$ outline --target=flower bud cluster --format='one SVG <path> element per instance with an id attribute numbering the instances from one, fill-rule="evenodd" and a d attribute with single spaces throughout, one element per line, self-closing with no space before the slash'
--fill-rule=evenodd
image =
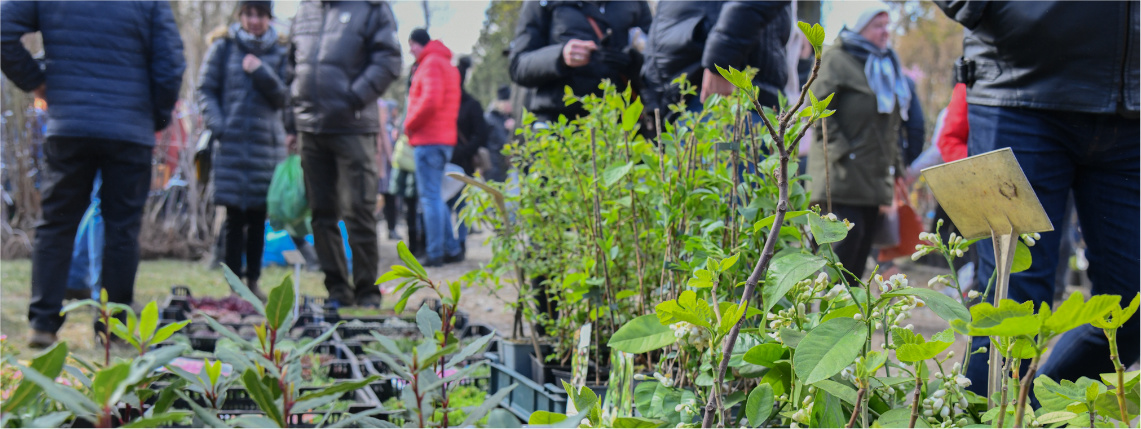
<path id="1" fill-rule="evenodd" d="M 969 249 L 968 241 L 963 237 L 953 232 L 949 234 L 945 244 L 941 237 L 936 233 L 922 232 L 919 236 L 920 240 L 926 241 L 928 244 L 920 244 L 916 245 L 916 250 L 912 255 L 912 260 L 916 260 L 932 252 L 940 252 L 945 254 L 951 258 L 962 258 Z M 940 220 L 937 229 L 942 227 L 942 220 Z"/>
<path id="2" fill-rule="evenodd" d="M 876 274 L 874 280 L 879 286 L 881 293 L 887 293 L 895 290 L 909 287 L 908 280 L 905 274 L 898 274 L 892 275 L 886 282 L 881 274 Z"/>
<path id="3" fill-rule="evenodd" d="M 711 338 L 708 331 L 699 327 L 684 321 L 680 321 L 670 325 L 670 328 L 673 329 L 675 338 L 681 343 L 691 345 L 699 351 L 703 351 L 707 346 Z"/>
<path id="4" fill-rule="evenodd" d="M 931 393 L 922 403 L 921 413 L 930 424 L 939 427 L 946 427 L 963 426 L 959 423 L 967 417 L 967 409 L 969 405 L 963 390 L 971 385 L 971 381 L 963 375 L 961 364 L 956 362 L 948 374 L 938 373 L 934 374 L 934 378 L 939 380 L 938 389 Z"/>
<path id="5" fill-rule="evenodd" d="M 799 409 L 794 412 L 792 416 L 793 425 L 801 424 L 807 426 L 810 422 L 810 416 L 811 416 L 814 403 L 814 389 L 816 388 L 809 386 L 809 394 L 803 398 L 799 405 Z"/>
<path id="6" fill-rule="evenodd" d="M 1029 234 L 1021 234 L 1020 239 L 1029 247 L 1033 247 L 1037 241 L 1041 239 L 1041 235 L 1038 233 L 1031 233 Z"/>

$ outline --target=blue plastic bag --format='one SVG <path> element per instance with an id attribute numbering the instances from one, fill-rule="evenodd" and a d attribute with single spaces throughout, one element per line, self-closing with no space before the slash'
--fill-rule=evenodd
<path id="1" fill-rule="evenodd" d="M 101 277 L 105 232 L 101 214 L 99 192 L 101 185 L 101 175 L 97 173 L 91 197 L 91 203 L 81 220 L 74 244 L 72 259 L 67 282 L 67 288 L 77 290 L 89 290 L 93 299 L 98 299 L 101 286 Z"/>

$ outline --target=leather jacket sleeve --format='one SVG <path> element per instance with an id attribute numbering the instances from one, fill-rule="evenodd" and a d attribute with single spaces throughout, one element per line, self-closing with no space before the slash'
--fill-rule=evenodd
<path id="1" fill-rule="evenodd" d="M 165 129 L 171 118 L 171 113 L 178 99 L 183 73 L 186 67 L 181 36 L 175 23 L 169 2 L 155 2 L 151 18 L 151 49 L 149 61 L 152 100 L 154 112 L 154 126 L 156 131 Z"/>
<path id="2" fill-rule="evenodd" d="M 969 29 L 974 28 L 980 21 L 989 2 L 984 0 L 935 0 L 935 4 L 943 11 L 945 15 Z"/>
<path id="3" fill-rule="evenodd" d="M 730 1 L 723 6 L 716 22 L 707 38 L 702 60 L 702 67 L 713 70 L 715 65 L 726 67 L 731 66 L 738 69 L 743 69 L 750 54 L 759 44 L 763 33 L 758 29 L 775 18 L 777 14 L 784 13 L 788 2 L 776 1 Z"/>

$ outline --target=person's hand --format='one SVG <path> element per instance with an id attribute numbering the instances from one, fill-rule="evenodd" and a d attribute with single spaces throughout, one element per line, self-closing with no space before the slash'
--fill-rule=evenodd
<path id="1" fill-rule="evenodd" d="M 247 55 L 243 58 L 242 65 L 243 70 L 247 73 L 253 73 L 257 68 L 261 66 L 262 62 L 258 57 L 252 54 L 245 54 Z"/>
<path id="2" fill-rule="evenodd" d="M 577 39 L 572 39 L 563 47 L 562 54 L 562 58 L 564 62 L 568 67 L 576 68 L 589 64 L 591 53 L 598 48 L 593 41 L 585 41 Z"/>
<path id="3" fill-rule="evenodd" d="M 508 118 L 504 121 L 504 125 L 505 129 L 509 130 L 509 131 L 514 129 L 515 127 L 515 120 L 512 118 Z"/>
<path id="4" fill-rule="evenodd" d="M 35 97 L 46 101 L 46 83 L 42 83 L 41 85 L 36 88 L 32 91 Z"/>
<path id="5" fill-rule="evenodd" d="M 724 96 L 731 95 L 736 88 L 718 73 L 709 69 L 705 69 L 703 73 L 700 96 L 700 100 L 703 104 L 707 98 L 715 93 Z"/>
<path id="6" fill-rule="evenodd" d="M 295 154 L 299 153 L 299 148 L 297 142 L 297 136 L 294 134 L 287 134 L 285 141 L 287 149 L 290 154 Z"/>

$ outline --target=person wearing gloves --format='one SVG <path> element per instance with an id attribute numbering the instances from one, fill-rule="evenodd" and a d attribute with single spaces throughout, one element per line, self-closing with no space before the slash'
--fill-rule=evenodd
<path id="1" fill-rule="evenodd" d="M 244 278 L 252 292 L 264 299 L 258 283 L 264 246 L 267 196 L 276 165 L 286 156 L 285 130 L 282 113 L 287 103 L 289 89 L 285 84 L 287 46 L 270 25 L 272 18 L 272 3 L 268 1 L 242 1 L 238 11 L 238 22 L 213 34 L 213 40 L 202 64 L 197 95 L 205 123 L 215 140 L 212 173 L 215 185 L 214 204 L 226 207 L 225 262 L 234 273 Z M 246 262 L 243 270 L 243 255 Z"/>
<path id="2" fill-rule="evenodd" d="M 672 82 L 684 73 L 700 94 L 685 101 L 689 111 L 700 111 L 706 98 L 714 94 L 729 95 L 735 88 L 719 74 L 715 67 L 743 69 L 753 67 L 759 70 L 754 77 L 754 85 L 760 89 L 759 98 L 762 105 L 775 107 L 778 102 L 778 94 L 788 79 L 785 55 L 792 24 L 789 1 L 671 1 L 659 3 L 657 13 L 649 33 L 644 64 L 641 71 L 646 87 L 643 99 L 648 112 L 659 109 L 664 120 L 677 116 L 667 108 L 681 100 L 680 88 Z"/>
<path id="3" fill-rule="evenodd" d="M 602 1 L 546 1 L 528 0 L 522 6 L 509 57 L 509 73 L 512 81 L 523 87 L 533 89 L 533 93 L 525 108 L 535 114 L 538 121 L 554 121 L 562 114 L 572 119 L 585 113 L 580 103 L 568 105 L 563 101 L 565 87 L 569 86 L 575 95 L 600 94 L 599 83 L 608 78 L 620 91 L 633 84 L 635 93 L 640 91 L 641 54 L 630 44 L 630 29 L 639 28 L 643 32 L 648 32 L 652 18 L 647 1 L 614 2 Z"/>
<path id="4" fill-rule="evenodd" d="M 453 233 L 450 211 L 443 198 L 441 188 L 445 166 L 451 159 L 457 140 L 457 122 L 461 102 L 460 75 L 456 67 L 451 64 L 452 52 L 438 40 L 431 40 L 427 32 L 417 28 L 409 39 L 409 48 L 417 63 L 408 96 L 408 107 L 404 127 L 409 143 L 413 147 L 415 155 L 415 179 L 417 191 L 423 212 L 427 259 L 423 265 L 427 267 L 437 266 L 462 259 L 462 250 Z"/>
<path id="5" fill-rule="evenodd" d="M 841 262 L 854 276 L 862 278 L 880 221 L 880 207 L 892 205 L 895 182 L 903 174 L 899 143 L 901 122 L 907 119 L 907 111 L 913 96 L 902 74 L 899 60 L 889 46 L 889 17 L 887 7 L 877 3 L 860 14 L 855 22 L 848 23 L 838 36 L 836 44 L 823 52 L 819 76 L 810 88 L 820 99 L 834 93 L 830 107 L 838 113 L 821 121 L 827 123 L 827 141 L 820 124 L 814 130 L 814 140 L 810 149 L 808 173 L 813 177 L 810 188 L 814 200 L 827 210 L 829 196 L 833 214 L 856 224 L 847 237 L 832 248 Z"/>

